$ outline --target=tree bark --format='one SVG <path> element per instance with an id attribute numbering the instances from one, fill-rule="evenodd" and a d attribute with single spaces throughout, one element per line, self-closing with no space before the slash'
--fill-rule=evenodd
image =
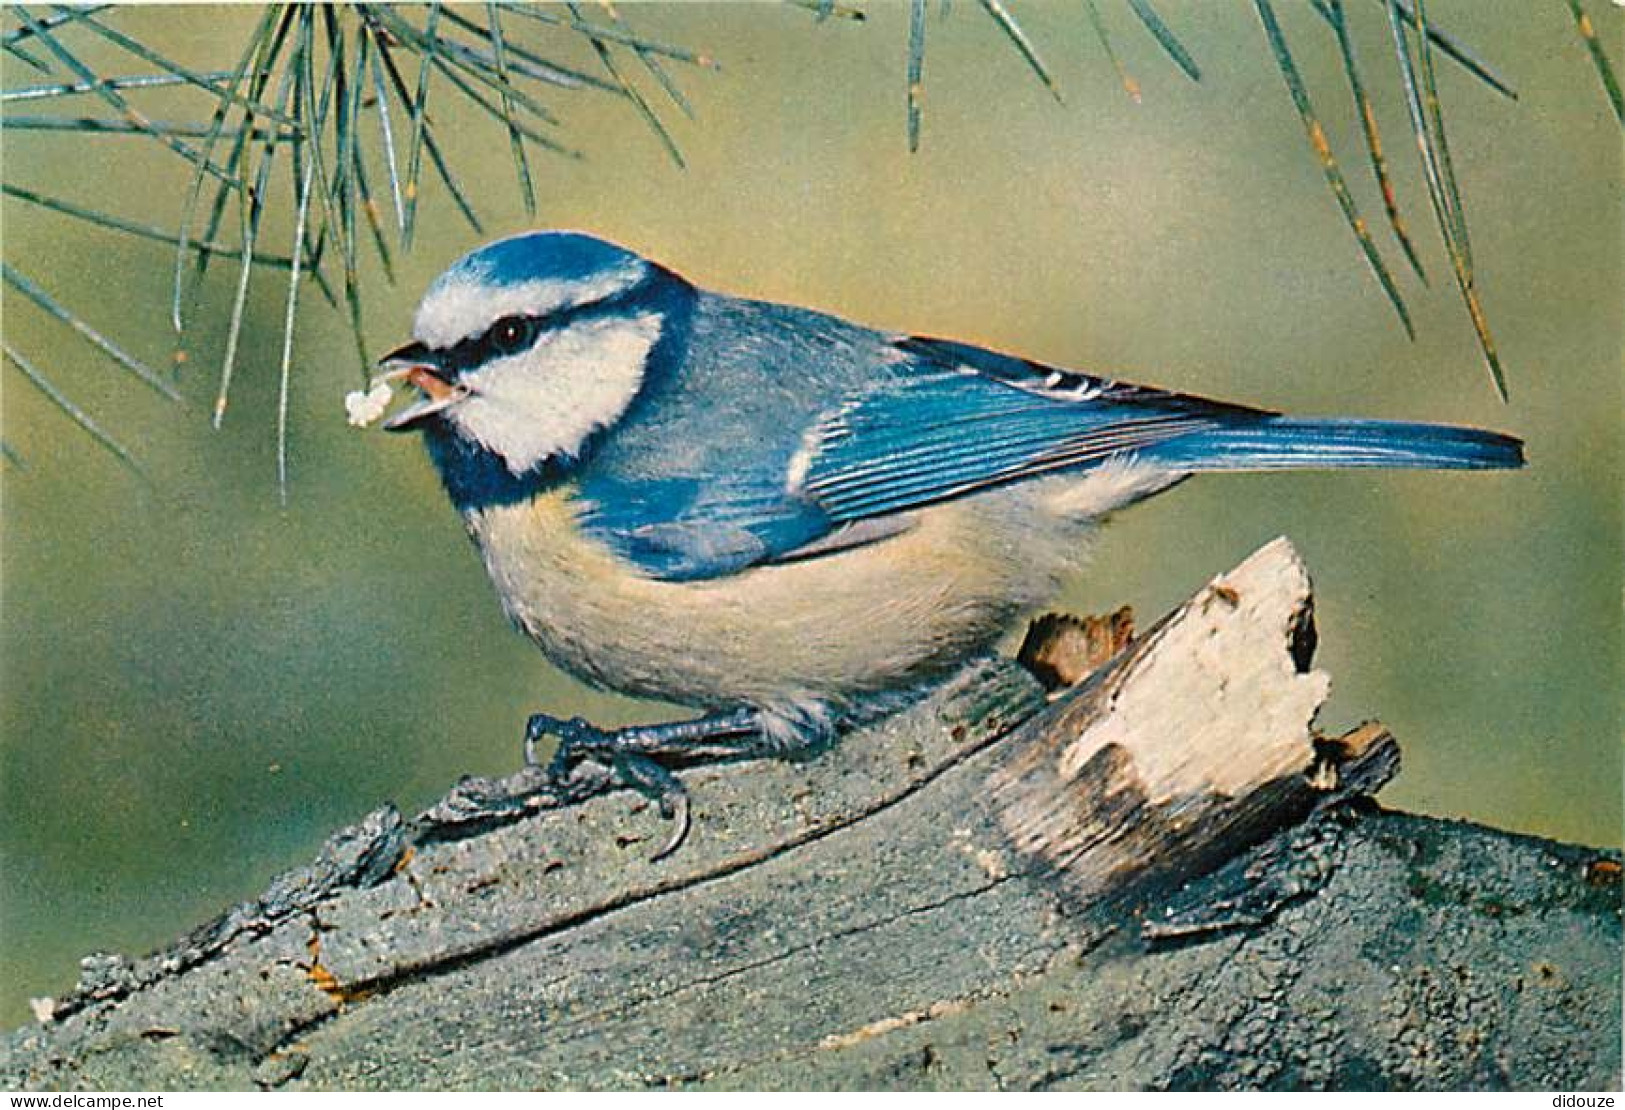
<path id="1" fill-rule="evenodd" d="M 685 771 L 696 814 L 687 844 L 655 863 L 667 826 L 654 807 L 590 768 L 562 789 L 526 770 L 501 783 L 471 779 L 411 823 L 387 806 L 331 838 L 318 860 L 149 958 L 89 957 L 73 994 L 41 1005 L 42 1022 L 0 1042 L 0 1079 L 20 1088 L 606 1088 L 663 1086 L 774 1088 L 1617 1088 L 1620 1082 L 1621 912 L 1618 855 L 1382 810 L 1367 798 L 1397 766 L 1397 745 L 1378 724 L 1329 740 L 1312 727 L 1328 682 L 1311 664 L 1315 643 L 1310 584 L 1290 544 L 1277 540 L 1128 643 L 1122 617 L 1090 627 L 1059 620 L 1022 654 L 1037 667 L 983 659 L 914 707 L 805 764 L 766 762 Z"/>

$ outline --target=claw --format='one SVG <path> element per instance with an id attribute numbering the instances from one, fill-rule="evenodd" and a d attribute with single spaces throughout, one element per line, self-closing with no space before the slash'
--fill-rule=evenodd
<path id="1" fill-rule="evenodd" d="M 625 781 L 643 793 L 656 798 L 661 816 L 674 822 L 673 832 L 661 849 L 650 857 L 651 862 L 657 862 L 674 852 L 686 838 L 691 823 L 688 793 L 681 782 L 668 768 L 653 759 L 623 752 L 615 758 L 615 764 Z"/>
<path id="2" fill-rule="evenodd" d="M 690 802 L 686 791 L 681 789 L 675 794 L 665 794 L 659 800 L 661 816 L 673 821 L 672 831 L 665 844 L 649 858 L 651 863 L 658 862 L 674 853 L 686 839 L 691 826 Z"/>
<path id="3" fill-rule="evenodd" d="M 532 767 L 543 765 L 538 750 L 541 740 L 550 735 L 558 739 L 557 749 L 546 763 L 544 774 L 555 785 L 566 785 L 584 761 L 612 769 L 620 782 L 657 801 L 661 815 L 674 823 L 667 842 L 651 857 L 651 863 L 668 857 L 685 841 L 691 826 L 690 802 L 685 787 L 662 758 L 694 762 L 783 753 L 766 742 L 759 719 L 754 710 L 741 709 L 688 721 L 611 730 L 600 729 L 579 716 L 566 721 L 540 712 L 527 719 L 524 741 L 525 762 Z"/>
<path id="4" fill-rule="evenodd" d="M 600 729 L 579 717 L 564 720 L 540 712 L 528 718 L 523 742 L 525 763 L 532 767 L 542 763 L 538 750 L 541 740 L 550 735 L 558 738 L 558 746 L 546 766 L 548 778 L 560 784 L 569 778 L 577 764 L 586 759 L 594 759 L 613 767 L 624 783 L 657 800 L 661 816 L 674 822 L 672 834 L 651 859 L 652 863 L 669 856 L 684 842 L 691 826 L 689 801 L 685 788 L 672 772 L 653 758 L 631 752 L 617 751 L 614 741 L 615 734 Z"/>

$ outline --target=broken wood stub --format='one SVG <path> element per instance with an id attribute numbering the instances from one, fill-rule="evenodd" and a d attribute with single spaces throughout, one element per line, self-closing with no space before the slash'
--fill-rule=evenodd
<path id="1" fill-rule="evenodd" d="M 1311 582 L 1295 551 L 1284 538 L 1265 546 L 1229 574 L 1220 576 L 1088 679 L 1082 687 L 1031 720 L 998 746 L 987 795 L 1011 844 L 1026 857 L 1040 861 L 1060 877 L 1075 901 L 1085 903 L 1118 897 L 1151 882 L 1175 882 L 1215 866 L 1269 833 L 1302 819 L 1323 791 L 1339 784 L 1325 773 L 1334 752 L 1321 748 L 1318 777 L 1314 720 L 1329 691 L 1328 677 L 1310 667 L 1314 641 Z"/>
<path id="2" fill-rule="evenodd" d="M 1017 653 L 1017 662 L 1033 674 L 1046 689 L 1053 692 L 1077 685 L 1126 648 L 1133 639 L 1134 621 L 1132 607 L 1124 606 L 1106 616 L 1078 616 L 1066 613 L 1047 613 L 1031 621 Z"/>

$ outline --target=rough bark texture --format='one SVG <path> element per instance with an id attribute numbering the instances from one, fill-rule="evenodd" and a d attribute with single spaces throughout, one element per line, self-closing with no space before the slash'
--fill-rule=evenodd
<path id="1" fill-rule="evenodd" d="M 331 839 L 318 861 L 150 958 L 91 957 L 74 994 L 50 1004 L 48 1020 L 0 1041 L 0 1084 L 21 1088 L 786 1087 L 1116 1088 L 1417 1087 L 1615 1088 L 1620 1084 L 1621 912 L 1618 856 L 1378 809 L 1363 797 L 1391 773 L 1398 749 L 1378 725 L 1329 742 L 1311 730 L 1327 681 L 1309 666 L 1314 644 L 1308 581 L 1289 546 L 1278 541 L 1202 591 L 1077 686 L 1053 697 L 1015 665 L 983 660 L 921 704 L 807 764 L 765 763 L 685 772 L 695 803 L 695 830 L 674 857 L 651 863 L 665 823 L 637 794 L 533 791 L 533 776 L 462 784 L 449 801 L 408 824 L 388 807 Z M 1122 618 L 1076 641 L 1098 656 L 1123 646 Z M 1088 671 L 1045 653 L 1048 677 Z"/>

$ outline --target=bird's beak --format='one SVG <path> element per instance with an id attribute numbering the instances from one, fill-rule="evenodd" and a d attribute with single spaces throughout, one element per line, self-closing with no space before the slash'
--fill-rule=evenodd
<path id="1" fill-rule="evenodd" d="M 421 399 L 387 419 L 382 426 L 386 431 L 397 432 L 411 430 L 427 418 L 464 399 L 472 392 L 466 386 L 447 381 L 433 351 L 419 341 L 400 347 L 379 361 L 379 373 L 374 380 L 383 382 L 408 381 L 421 392 Z"/>

